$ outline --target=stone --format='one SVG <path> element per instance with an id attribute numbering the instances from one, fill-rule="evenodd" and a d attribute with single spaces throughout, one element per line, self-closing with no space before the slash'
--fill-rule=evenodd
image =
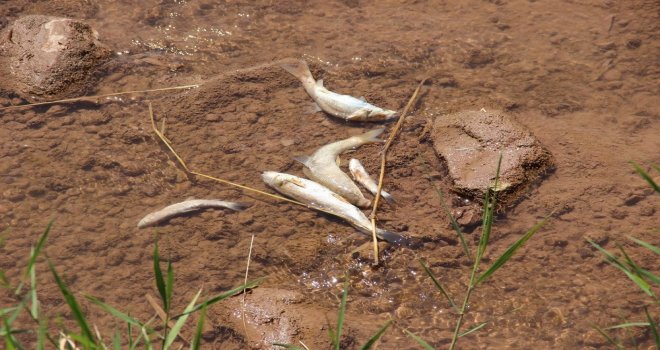
<path id="1" fill-rule="evenodd" d="M 35 95 L 52 98 L 81 93 L 90 82 L 90 78 L 94 70 L 111 57 L 112 52 L 98 41 L 98 33 L 87 24 L 81 21 L 73 19 L 40 15 L 30 15 L 19 18 L 0 33 L 0 74 L 9 74 L 14 77 L 13 86 L 3 87 L 4 89 L 19 92 L 26 98 Z"/>
<path id="2" fill-rule="evenodd" d="M 500 111 L 483 109 L 476 111 L 463 111 L 438 117 L 434 120 L 431 135 L 431 140 L 436 154 L 444 160 L 455 191 L 460 195 L 479 201 L 483 199 L 486 189 L 493 187 L 499 157 L 502 153 L 502 160 L 498 190 L 498 201 L 506 205 L 512 203 L 521 196 L 528 187 L 553 166 L 552 156 L 528 130 Z"/>

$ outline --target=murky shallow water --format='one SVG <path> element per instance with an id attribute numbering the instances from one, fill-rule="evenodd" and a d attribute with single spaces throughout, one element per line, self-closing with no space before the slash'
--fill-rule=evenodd
<path id="1" fill-rule="evenodd" d="M 146 320 L 152 312 L 142 295 L 153 292 L 150 261 L 154 231 L 137 230 L 134 225 L 146 212 L 188 197 L 214 197 L 253 202 L 253 207 L 242 213 L 213 212 L 177 219 L 158 229 L 163 256 L 173 260 L 177 276 L 176 304 L 182 307 L 201 286 L 214 293 L 242 283 L 251 234 L 256 234 L 250 275 L 269 276 L 264 286 L 298 291 L 306 297 L 303 307 L 289 312 L 316 315 L 319 328 L 334 314 L 346 270 L 352 283 L 348 310 L 349 335 L 362 342 L 391 316 L 399 325 L 384 336 L 379 348 L 413 347 L 400 328 L 411 330 L 438 347 L 446 347 L 456 317 L 422 271 L 416 259 L 424 258 L 455 299 L 461 300 L 470 270 L 429 181 L 449 189 L 438 164 L 430 177 L 423 160 L 435 157 L 429 145 L 418 141 L 428 119 L 453 111 L 485 107 L 509 110 L 516 120 L 528 127 L 555 156 L 556 169 L 517 205 L 498 218 L 487 265 L 537 221 L 555 209 L 558 215 L 502 270 L 474 293 L 466 325 L 489 321 L 483 329 L 461 340 L 460 348 L 599 348 L 606 343 L 590 326 L 643 320 L 642 307 L 648 300 L 617 271 L 605 265 L 583 239 L 589 237 L 611 248 L 621 243 L 645 266 L 657 270 L 657 260 L 625 239 L 626 233 L 658 245 L 657 199 L 627 163 L 632 160 L 643 164 L 660 163 L 660 116 L 658 106 L 658 6 L 656 2 L 583 2 L 475 1 L 448 3 L 436 1 L 253 2 L 173 1 L 90 3 L 79 1 L 0 4 L 0 13 L 10 17 L 39 12 L 87 19 L 117 56 L 105 71 L 94 94 L 196 83 L 204 85 L 193 91 L 149 95 L 158 118 L 165 118 L 169 137 L 188 164 L 194 169 L 265 190 L 258 175 L 263 169 L 302 173 L 291 156 L 309 153 L 318 146 L 371 127 L 337 122 L 322 114 L 305 114 L 309 99 L 295 79 L 276 68 L 249 69 L 285 57 L 304 57 L 330 89 L 359 96 L 392 109 L 402 108 L 421 77 L 432 78 L 417 112 L 407 120 L 389 159 L 386 184 L 400 205 L 382 208 L 383 226 L 423 239 L 414 249 L 385 249 L 383 268 L 371 269 L 366 258 L 351 253 L 368 240 L 340 222 L 300 208 L 250 195 L 207 180 L 188 181 L 152 136 L 144 98 L 120 98 L 98 104 L 82 103 L 1 114 L 0 229 L 10 228 L 0 264 L 14 278 L 49 217 L 58 218 L 46 250 L 77 292 L 95 295 Z M 42 265 L 43 304 L 52 314 L 67 312 Z M 232 338 L 220 331 L 206 342 L 210 348 L 243 348 L 238 328 Z M 299 337 L 314 348 L 324 348 L 326 331 L 299 325 Z M 370 144 L 353 153 L 375 174 L 378 147 Z M 87 311 L 102 329 L 113 329 L 113 320 L 90 306 Z M 233 325 L 218 311 L 209 315 L 213 325 Z M 636 334 L 640 343 L 651 345 L 649 334 Z M 474 247 L 478 230 L 468 235 Z"/>

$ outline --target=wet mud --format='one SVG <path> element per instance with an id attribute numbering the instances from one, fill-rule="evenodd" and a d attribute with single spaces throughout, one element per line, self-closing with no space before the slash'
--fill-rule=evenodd
<path id="1" fill-rule="evenodd" d="M 0 251 L 0 266 L 11 280 L 20 279 L 30 251 L 51 217 L 56 219 L 45 251 L 77 295 L 94 295 L 144 321 L 154 313 L 143 295 L 157 295 L 152 275 L 153 240 L 158 237 L 162 258 L 172 260 L 175 271 L 174 309 L 181 311 L 201 287 L 206 297 L 242 284 L 252 235 L 254 239 L 249 276 L 268 278 L 246 298 L 246 328 L 242 321 L 240 296 L 209 309 L 209 324 L 204 333 L 204 349 L 267 348 L 270 341 L 302 341 L 313 349 L 328 348 L 327 324 L 334 324 L 345 274 L 350 280 L 345 348 L 356 348 L 391 317 L 397 322 L 379 341 L 378 349 L 412 348 L 415 344 L 401 329 L 411 330 L 439 349 L 448 346 L 456 317 L 417 262 L 424 259 L 455 299 L 461 300 L 471 269 L 433 185 L 466 227 L 470 248 L 478 243 L 480 202 L 456 191 L 445 160 L 437 155 L 430 137 L 438 118 L 465 110 L 501 110 L 535 136 L 552 157 L 553 169 L 520 190 L 511 206 L 499 212 L 484 265 L 488 265 L 538 221 L 554 212 L 553 217 L 504 268 L 474 292 L 465 327 L 488 321 L 484 328 L 459 340 L 460 349 L 605 348 L 608 342 L 590 326 L 644 320 L 643 307 L 649 299 L 619 272 L 605 263 L 586 238 L 613 250 L 619 243 L 642 265 L 658 274 L 657 258 L 625 238 L 628 234 L 658 246 L 658 198 L 628 163 L 660 164 L 660 108 L 658 102 L 659 5 L 653 1 L 564 1 L 560 4 L 530 1 L 463 1 L 218 2 L 205 0 L 92 3 L 74 0 L 0 3 L 1 28 L 22 16 L 36 14 L 72 17 L 89 23 L 114 53 L 83 92 L 88 95 L 194 84 L 199 88 L 103 98 L 90 101 L 0 111 L 0 229 L 6 240 Z M 348 123 L 308 109 L 311 100 L 297 80 L 274 63 L 289 58 L 305 58 L 314 74 L 330 90 L 359 97 L 384 108 L 402 110 L 421 78 L 430 78 L 415 109 L 406 120 L 389 153 L 384 186 L 397 200 L 397 205 L 382 204 L 378 214 L 381 227 L 415 239 L 410 247 L 393 247 L 381 242 L 382 266 L 372 269 L 369 239 L 341 220 L 292 204 L 185 173 L 153 132 L 146 102 L 151 102 L 158 126 L 190 169 L 269 192 L 259 175 L 264 169 L 304 175 L 294 156 L 311 154 L 319 146 L 373 129 L 374 124 Z M 174 218 L 157 228 L 137 229 L 137 222 L 148 213 L 192 196 L 251 203 L 246 211 L 212 210 Z M 42 305 L 49 315 L 72 319 L 42 259 L 37 265 Z M 359 158 L 371 175 L 378 173 L 380 145 L 370 143 L 340 157 L 345 171 L 350 158 Z M 101 331 L 111 334 L 117 322 L 92 304 L 83 304 L 85 313 Z M 0 97 L 1 107 L 26 103 L 28 99 L 4 88 Z M 635 329 L 635 340 L 644 348 L 652 346 L 651 334 Z M 9 292 L 2 291 L 0 305 L 14 303 Z M 0 86 L 10 86 L 14 79 L 4 74 Z M 494 175 L 496 167 L 484 166 L 483 174 Z"/>

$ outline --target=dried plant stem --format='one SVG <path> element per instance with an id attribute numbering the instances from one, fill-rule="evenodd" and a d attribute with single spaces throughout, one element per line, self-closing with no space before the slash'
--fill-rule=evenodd
<path id="1" fill-rule="evenodd" d="M 152 105 L 150 102 L 148 105 L 149 109 L 149 113 L 153 130 L 174 156 L 186 173 L 195 175 L 206 178 L 245 190 L 253 192 L 276 199 L 285 201 L 310 208 L 306 204 L 284 197 L 276 195 L 263 191 L 215 177 L 202 173 L 196 171 L 190 170 L 182 158 L 177 153 L 171 145 L 169 141 L 157 127 L 154 117 Z"/>
<path id="2" fill-rule="evenodd" d="M 374 264 L 379 265 L 379 255 L 376 232 L 376 215 L 381 196 L 382 189 L 385 170 L 387 152 L 398 132 L 405 118 L 417 99 L 419 92 L 426 81 L 425 77 L 418 85 L 408 102 L 388 138 L 381 152 L 381 160 L 379 177 L 378 182 L 378 186 L 373 204 L 373 208 L 370 217 L 372 225 L 372 234 L 374 254 Z"/>
<path id="3" fill-rule="evenodd" d="M 246 293 L 246 289 L 244 286 L 243 290 L 242 301 L 242 318 L 245 335 L 249 345 L 249 337 L 247 329 L 245 313 L 245 303 Z M 246 287 L 248 278 L 250 262 L 251 260 L 251 256 L 255 235 L 252 233 L 249 249 L 247 260 L 245 276 L 244 283 Z"/>
<path id="4" fill-rule="evenodd" d="M 194 84 L 190 85 L 185 85 L 172 87 L 152 89 L 142 90 L 137 90 L 105 94 L 88 96 L 84 96 L 59 100 L 35 103 L 20 105 L 9 106 L 5 107 L 0 107 L 0 110 L 14 109 L 23 108 L 27 108 L 37 106 L 48 105 L 62 103 L 74 102 L 86 100 L 91 100 L 101 98 L 124 95 L 130 94 L 143 93 L 158 92 L 174 90 L 188 89 L 192 88 L 196 88 L 200 86 L 199 84 Z"/>
<path id="5" fill-rule="evenodd" d="M 163 322 L 167 322 L 167 326 L 171 329 L 173 329 L 175 325 L 164 310 L 160 306 L 155 299 L 151 295 L 147 293 L 145 297 L 150 305 L 154 309 L 156 313 L 163 321 Z M 181 340 L 189 347 L 190 344 L 180 333 L 176 336 Z"/>

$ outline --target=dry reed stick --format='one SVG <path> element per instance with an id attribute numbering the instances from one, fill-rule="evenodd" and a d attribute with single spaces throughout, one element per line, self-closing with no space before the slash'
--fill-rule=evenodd
<path id="1" fill-rule="evenodd" d="M 37 106 L 71 102 L 75 102 L 85 100 L 91 100 L 100 98 L 124 95 L 128 94 L 143 93 L 158 92 L 163 91 L 178 90 L 183 89 L 196 88 L 200 86 L 199 84 L 193 84 L 191 85 L 185 85 L 172 87 L 152 89 L 142 90 L 137 90 L 104 94 L 98 95 L 84 96 L 59 100 L 42 102 L 19 105 L 0 107 L 0 110 L 15 109 L 21 108 L 25 108 Z"/>
<path id="2" fill-rule="evenodd" d="M 209 179 L 248 191 L 256 193 L 276 199 L 299 205 L 311 209 L 317 210 L 335 216 L 337 215 L 319 208 L 313 208 L 308 205 L 298 201 L 263 191 L 247 186 L 239 184 L 195 171 L 189 169 L 183 160 L 176 152 L 166 137 L 158 129 L 155 122 L 152 105 L 149 101 L 149 112 L 153 131 L 167 147 L 184 169 L 186 173 L 195 175 Z"/>
<path id="3" fill-rule="evenodd" d="M 407 114 L 414 104 L 421 89 L 427 79 L 425 77 L 418 85 L 408 102 L 388 138 L 381 152 L 381 160 L 378 186 L 373 204 L 373 208 L 370 215 L 372 226 L 372 234 L 374 253 L 374 264 L 379 265 L 379 253 L 376 232 L 376 215 L 381 195 L 385 170 L 387 152 L 398 132 Z"/>
<path id="4" fill-rule="evenodd" d="M 249 249 L 247 260 L 243 291 L 242 300 L 242 318 L 244 330 L 247 341 L 249 345 L 250 340 L 248 335 L 245 314 L 245 307 L 246 289 L 245 285 L 247 285 L 249 270 L 254 239 L 255 235 L 252 233 Z"/>

